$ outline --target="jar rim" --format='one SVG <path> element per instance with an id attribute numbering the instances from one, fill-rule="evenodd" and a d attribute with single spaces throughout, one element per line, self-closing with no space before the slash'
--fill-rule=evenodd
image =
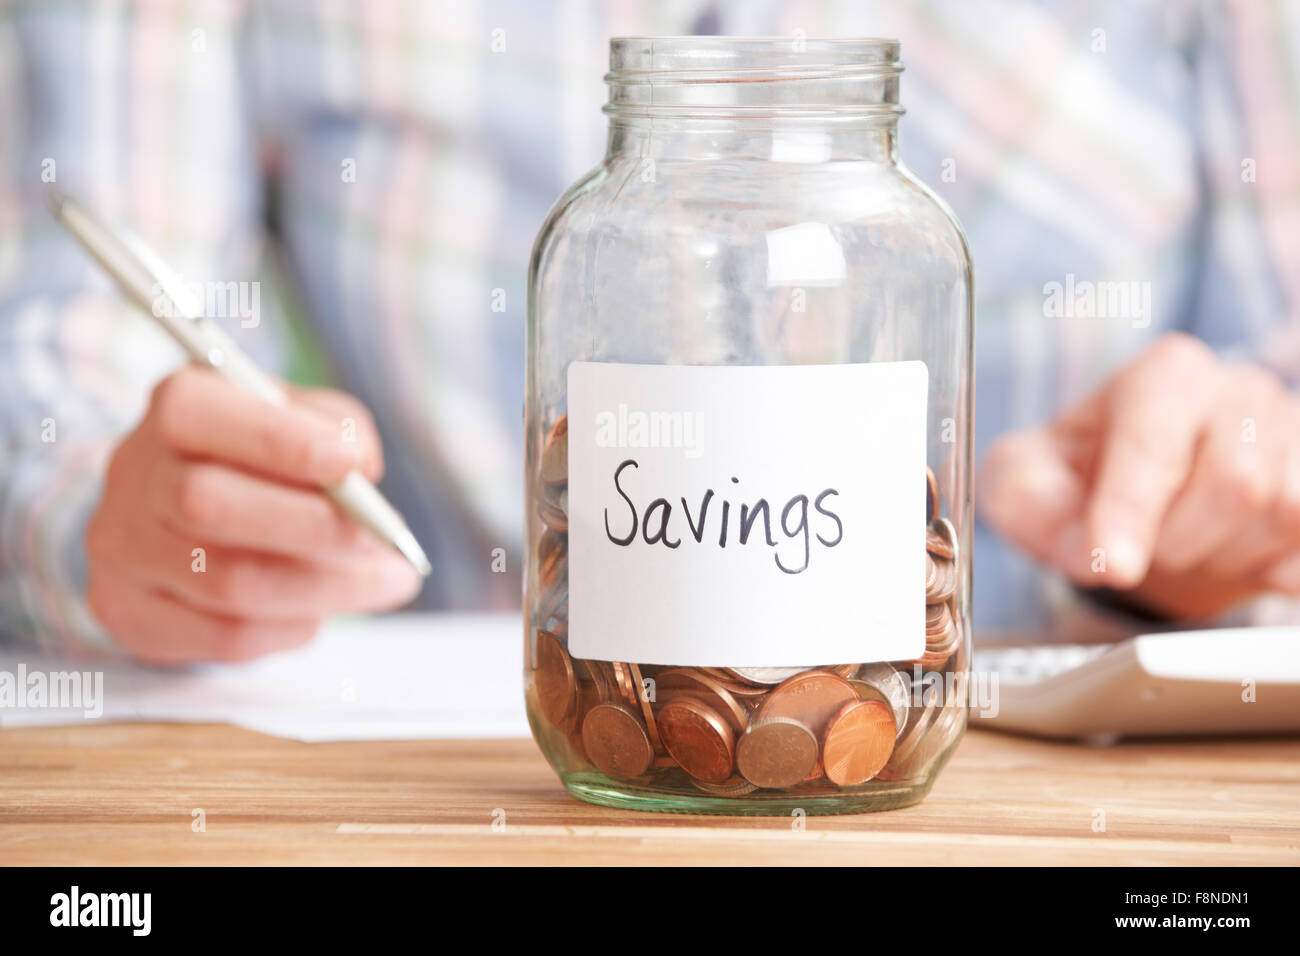
<path id="1" fill-rule="evenodd" d="M 699 82 L 721 81 L 724 74 L 741 73 L 748 75 L 769 73 L 787 76 L 795 73 L 852 69 L 859 72 L 896 73 L 904 69 L 899 57 L 901 43 L 897 39 L 869 37 L 858 38 L 689 36 L 621 36 L 610 39 L 610 72 L 606 79 L 640 75 L 654 75 L 658 83 L 672 78 L 689 79 Z"/>
<path id="2" fill-rule="evenodd" d="M 610 39 L 610 68 L 604 79 L 611 93 L 605 112 L 618 116 L 647 115 L 760 115 L 775 111 L 792 116 L 896 115 L 903 112 L 898 105 L 898 78 L 904 67 L 899 58 L 900 42 L 890 38 L 808 38 L 797 35 L 781 37 L 681 36 L 664 37 L 628 36 Z"/>

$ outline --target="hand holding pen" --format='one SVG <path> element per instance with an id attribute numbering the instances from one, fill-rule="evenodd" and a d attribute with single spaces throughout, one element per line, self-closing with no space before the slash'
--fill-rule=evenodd
<path id="1" fill-rule="evenodd" d="M 357 399 L 335 390 L 290 388 L 262 373 L 216 325 L 195 311 L 177 277 L 133 236 L 110 228 L 66 196 L 51 195 L 56 215 L 137 305 L 146 310 L 189 352 L 195 364 L 177 371 L 155 388 L 142 421 L 112 452 L 100 501 L 86 531 L 89 609 L 127 651 L 150 663 L 175 664 L 206 660 L 245 660 L 306 643 L 330 613 L 383 610 L 405 604 L 416 594 L 430 564 L 404 521 L 373 485 L 384 469 L 379 437 L 368 411 Z M 165 308 L 152 308 L 161 294 Z"/>

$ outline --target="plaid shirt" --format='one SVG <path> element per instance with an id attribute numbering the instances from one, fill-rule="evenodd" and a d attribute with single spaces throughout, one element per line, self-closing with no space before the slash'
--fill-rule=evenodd
<path id="1" fill-rule="evenodd" d="M 977 447 L 1009 429 L 1041 422 L 1170 328 L 1193 331 L 1221 352 L 1267 363 L 1294 386 L 1300 377 L 1300 3 L 1034 2 L 1009 0 L 915 3 L 502 2 L 293 0 L 46 0 L 0 3 L 0 631 L 74 652 L 109 643 L 85 608 L 82 536 L 111 447 L 138 420 L 152 384 L 183 359 L 157 329 L 121 304 L 112 287 L 46 213 L 42 187 L 52 180 L 143 235 L 190 280 L 262 282 L 260 323 L 230 329 L 260 362 L 301 378 L 303 350 L 291 316 L 303 313 L 319 366 L 373 408 L 392 460 L 384 486 L 430 550 L 437 572 L 420 600 L 429 607 L 479 607 L 517 603 L 522 508 L 522 365 L 527 262 L 532 239 L 550 203 L 603 153 L 606 38 L 618 34 L 896 35 L 903 41 L 902 158 L 950 203 L 969 234 L 977 269 Z M 976 610 L 983 628 L 1060 629 L 1082 613 L 1066 587 L 976 526 Z M 1149 282 L 1151 309 L 1145 319 L 1048 316 L 1045 283 Z M 507 549 L 509 574 L 490 572 L 495 547 Z"/>

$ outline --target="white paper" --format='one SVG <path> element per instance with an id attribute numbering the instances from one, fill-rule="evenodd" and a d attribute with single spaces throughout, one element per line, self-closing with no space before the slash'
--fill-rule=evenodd
<path id="1" fill-rule="evenodd" d="M 653 366 L 574 362 L 568 373 L 569 533 L 569 648 L 574 657 L 699 666 L 797 666 L 917 658 L 924 652 L 924 538 L 927 370 L 923 362 L 757 367 Z M 751 509 L 748 541 L 742 544 L 743 505 Z M 760 501 L 768 502 L 769 546 Z"/>
<path id="2" fill-rule="evenodd" d="M 528 737 L 523 698 L 523 628 L 518 614 L 490 615 L 395 614 L 333 621 L 308 647 L 246 664 L 207 665 L 176 673 L 128 665 L 34 657 L 18 648 L 0 648 L 0 674 L 82 672 L 102 674 L 102 716 L 88 718 L 84 708 L 0 706 L 0 727 L 125 721 L 228 722 L 268 734 L 306 741 L 392 739 Z"/>

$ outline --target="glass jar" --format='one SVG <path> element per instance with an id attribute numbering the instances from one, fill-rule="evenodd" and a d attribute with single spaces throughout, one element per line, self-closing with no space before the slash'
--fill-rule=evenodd
<path id="1" fill-rule="evenodd" d="M 970 632 L 972 361 L 971 265 L 963 233 L 943 203 L 898 162 L 899 44 L 894 40 L 688 38 L 612 39 L 608 149 L 602 162 L 560 198 L 539 232 L 531 262 L 526 379 L 525 684 L 530 725 L 544 754 L 572 794 L 597 804 L 651 810 L 767 814 L 859 812 L 904 806 L 922 800 L 964 730 Z"/>

